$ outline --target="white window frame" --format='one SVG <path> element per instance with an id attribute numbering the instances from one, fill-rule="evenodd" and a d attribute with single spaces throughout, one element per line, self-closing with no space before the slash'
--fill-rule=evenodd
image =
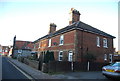
<path id="1" fill-rule="evenodd" d="M 73 52 L 71 51 L 69 51 L 68 57 L 68 61 L 72 62 L 73 60 Z"/>
<path id="2" fill-rule="evenodd" d="M 61 35 L 60 38 L 60 44 L 58 45 L 63 45 L 64 43 L 64 35 Z"/>
<path id="3" fill-rule="evenodd" d="M 61 61 L 63 60 L 63 51 L 59 51 L 59 55 L 58 60 Z M 62 58 L 62 59 L 61 60 L 61 58 Z"/>
<path id="4" fill-rule="evenodd" d="M 112 63 L 113 59 L 113 55 L 111 54 L 109 54 L 109 63 Z"/>
<path id="5" fill-rule="evenodd" d="M 22 53 L 22 50 L 18 50 L 18 53 Z"/>
<path id="6" fill-rule="evenodd" d="M 103 38 L 103 46 L 104 48 L 108 48 L 108 46 L 107 43 L 108 45 L 107 41 L 108 43 L 107 38 Z"/>
<path id="7" fill-rule="evenodd" d="M 104 54 L 104 61 L 107 61 L 107 54 Z"/>
<path id="8" fill-rule="evenodd" d="M 41 48 L 41 42 L 39 42 L 39 48 Z"/>
<path id="9" fill-rule="evenodd" d="M 50 38 L 48 41 L 48 47 L 51 47 L 52 41 Z"/>
<path id="10" fill-rule="evenodd" d="M 100 37 L 97 36 L 96 39 L 97 43 L 97 47 L 100 47 Z"/>

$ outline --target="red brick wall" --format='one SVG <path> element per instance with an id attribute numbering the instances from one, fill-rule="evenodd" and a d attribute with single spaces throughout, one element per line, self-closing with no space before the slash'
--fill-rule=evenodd
<path id="1" fill-rule="evenodd" d="M 27 41 L 16 41 L 15 44 L 15 48 L 20 49 L 23 47 L 26 42 Z"/>
<path id="2" fill-rule="evenodd" d="M 41 52 L 44 47 L 44 50 L 42 51 L 48 50 L 63 50 L 70 49 L 74 49 L 74 35 L 75 31 L 71 31 L 71 32 L 66 33 L 52 37 L 53 38 L 48 38 L 52 40 L 52 43 L 50 47 L 48 47 L 48 39 L 41 40 L 40 43 L 40 49 L 39 49 Z M 63 45 L 59 45 L 60 41 L 60 36 L 63 35 L 64 35 L 64 44 Z M 55 42 L 58 44 L 54 45 L 54 43 Z"/>
<path id="3" fill-rule="evenodd" d="M 51 38 L 41 40 L 37 43 L 37 45 L 40 41 L 40 45 L 39 43 L 40 47 L 38 51 L 40 52 L 50 50 L 50 51 L 54 51 L 54 54 L 56 61 L 58 58 L 59 51 L 63 51 L 63 60 L 65 61 L 69 59 L 67 59 L 68 53 L 70 50 L 72 50 L 70 51 L 74 50 L 74 37 L 75 31 L 72 31 L 65 33 L 55 36 Z M 63 35 L 64 35 L 64 44 L 63 45 L 59 45 L 60 41 L 60 36 Z M 52 42 L 50 47 L 48 47 L 48 40 L 51 39 Z M 53 43 L 56 42 L 56 45 Z"/>
<path id="4" fill-rule="evenodd" d="M 104 37 L 99 35 L 86 32 L 84 32 L 77 30 L 78 36 L 78 40 L 81 40 L 78 42 L 79 56 L 80 58 L 81 56 L 81 52 L 83 50 L 83 56 L 88 53 L 90 53 L 96 56 L 97 58 L 96 62 L 97 61 L 100 62 L 104 62 L 104 54 L 113 54 L 114 49 L 113 48 L 113 40 L 110 38 Z M 108 48 L 104 48 L 103 45 L 103 38 L 107 38 L 108 42 Z M 100 36 L 100 47 L 97 47 L 96 40 L 97 35 L 99 38 Z M 82 45 L 81 47 L 82 42 L 84 44 Z M 81 49 L 81 48 L 83 46 L 82 50 Z M 81 59 L 79 58 L 78 58 L 79 60 Z M 83 36 L 83 40 L 82 38 Z"/>
<path id="5" fill-rule="evenodd" d="M 46 50 L 46 49 L 48 46 L 48 39 L 43 39 L 42 41 L 41 39 L 39 46 L 40 46 L 39 50 L 42 51 Z"/>
<path id="6" fill-rule="evenodd" d="M 108 40 L 108 48 L 104 48 L 103 45 L 103 38 L 107 38 L 106 37 L 104 37 L 100 35 L 95 34 L 86 32 L 83 32 L 79 30 L 72 30 L 72 31 L 61 34 L 47 39 L 40 40 L 40 46 L 39 50 L 38 51 L 40 52 L 50 50 L 50 51 L 54 51 L 54 55 L 56 60 L 58 60 L 59 51 L 63 51 L 63 60 L 66 61 L 68 60 L 68 55 L 69 51 L 73 51 L 74 57 L 73 59 L 75 59 L 75 61 L 81 61 L 81 58 L 84 58 L 84 55 L 88 53 L 92 54 L 97 57 L 96 61 L 99 62 L 104 62 L 104 54 L 108 54 L 106 55 L 109 56 L 109 54 L 113 54 L 114 49 L 113 48 L 113 39 L 109 38 L 106 39 Z M 63 35 L 64 35 L 64 43 L 63 45 L 59 45 L 60 41 L 60 36 Z M 100 47 L 97 47 L 96 40 L 97 35 L 99 38 L 100 36 Z M 48 47 L 48 40 L 51 39 L 52 43 L 50 47 Z M 39 43 L 39 42 L 37 43 L 38 45 Z M 53 43 L 56 42 L 56 44 Z M 84 59 L 83 60 L 84 62 Z"/>

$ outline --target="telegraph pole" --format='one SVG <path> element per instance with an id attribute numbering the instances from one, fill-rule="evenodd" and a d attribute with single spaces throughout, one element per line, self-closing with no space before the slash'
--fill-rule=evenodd
<path id="1" fill-rule="evenodd" d="M 13 45 L 12 54 L 12 58 L 14 58 L 14 52 L 16 39 L 16 35 L 15 34 L 13 41 Z"/>

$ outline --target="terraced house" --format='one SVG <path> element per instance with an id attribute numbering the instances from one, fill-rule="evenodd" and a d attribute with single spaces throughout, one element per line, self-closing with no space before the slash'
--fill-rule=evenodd
<path id="1" fill-rule="evenodd" d="M 53 23 L 50 24 L 49 33 L 46 35 L 34 41 L 34 51 L 37 51 L 39 56 L 44 55 L 47 50 L 52 51 L 54 52 L 54 56 L 56 61 L 76 61 L 81 62 L 86 61 L 85 55 L 91 55 L 95 57 L 96 60 L 94 61 L 99 62 L 112 62 L 112 56 L 114 52 L 113 44 L 113 40 L 115 37 L 100 30 L 85 23 L 80 20 L 80 16 L 81 14 L 75 9 L 71 8 L 70 14 L 70 18 L 69 25 L 61 29 L 56 31 L 56 27 L 58 27 Z"/>

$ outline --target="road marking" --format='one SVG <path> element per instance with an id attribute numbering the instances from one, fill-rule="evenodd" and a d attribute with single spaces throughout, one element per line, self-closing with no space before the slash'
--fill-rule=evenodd
<path id="1" fill-rule="evenodd" d="M 10 61 L 8 59 L 9 64 L 10 63 L 18 70 L 29 79 L 32 81 L 36 81 L 34 80 L 33 79 L 33 78 L 25 73 L 25 72 L 20 69 L 14 64 Z"/>

